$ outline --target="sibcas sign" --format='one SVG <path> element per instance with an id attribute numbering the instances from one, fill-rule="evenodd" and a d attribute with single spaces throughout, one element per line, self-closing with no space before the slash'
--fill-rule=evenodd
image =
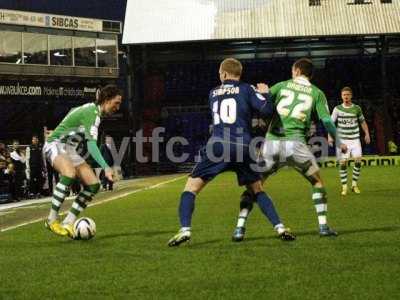
<path id="1" fill-rule="evenodd" d="M 29 26 L 48 27 L 64 29 L 77 30 L 87 31 L 102 32 L 103 30 L 103 24 L 102 20 L 97 19 L 81 18 L 69 16 L 56 15 L 52 15 L 30 12 L 8 10 L 4 9 L 0 9 L 0 23 Z"/>

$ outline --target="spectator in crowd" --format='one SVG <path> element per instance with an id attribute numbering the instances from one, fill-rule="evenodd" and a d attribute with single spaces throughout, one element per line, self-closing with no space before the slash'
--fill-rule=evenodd
<path id="1" fill-rule="evenodd" d="M 392 155 L 393 155 L 397 154 L 398 150 L 398 146 L 395 144 L 393 140 L 390 140 L 388 143 L 389 154 Z"/>
<path id="2" fill-rule="evenodd" d="M 26 150 L 26 161 L 27 175 L 29 182 L 29 189 L 30 195 L 34 196 L 38 198 L 41 196 L 44 181 L 43 174 L 44 170 L 43 166 L 42 145 L 39 144 L 39 140 L 37 135 L 32 136 L 32 143 Z"/>
<path id="3" fill-rule="evenodd" d="M 59 179 L 58 173 L 54 170 L 50 163 L 46 160 L 45 160 L 43 156 L 44 164 L 44 176 L 45 174 L 44 194 L 47 196 L 51 196 L 53 193 L 53 182 L 55 186 L 58 183 Z M 45 140 L 47 140 L 48 136 L 50 136 L 53 131 L 46 128 L 45 131 Z"/>
<path id="4" fill-rule="evenodd" d="M 4 143 L 0 142 L 0 193 L 2 197 L 4 193 L 5 194 L 9 194 L 9 185 L 6 174 L 7 165 L 6 154 L 5 155 L 6 148 Z"/>
<path id="5" fill-rule="evenodd" d="M 10 162 L 7 166 L 7 167 L 4 172 L 5 177 L 4 178 L 6 182 L 8 185 L 8 190 L 10 191 L 11 197 L 14 201 L 19 201 L 20 199 L 18 196 L 17 192 L 17 188 L 15 185 L 15 169 L 13 164 L 11 163 Z"/>
<path id="6" fill-rule="evenodd" d="M 15 194 L 16 200 L 20 200 L 24 198 L 25 196 L 24 188 L 25 186 L 25 178 L 26 180 L 25 171 L 25 166 L 26 160 L 25 155 L 17 140 L 15 140 L 12 145 L 13 150 L 10 154 L 13 166 L 14 166 L 15 173 Z"/>
<path id="7" fill-rule="evenodd" d="M 400 144 L 400 120 L 398 120 L 396 124 L 396 128 L 395 135 L 396 142 L 399 146 Z"/>
<path id="8" fill-rule="evenodd" d="M 105 139 L 105 143 L 100 146 L 100 150 L 101 154 L 108 165 L 111 167 L 114 165 L 114 162 L 111 150 L 111 146 L 113 143 L 113 139 L 110 135 L 106 135 Z M 113 189 L 113 182 L 107 179 L 104 173 L 104 172 L 103 168 L 100 174 L 100 179 L 104 190 L 108 190 L 112 191 Z"/>
<path id="9" fill-rule="evenodd" d="M 3 172 L 6 169 L 7 165 L 7 156 L 9 156 L 5 153 L 7 152 L 6 147 L 4 143 L 0 142 L 0 175 L 2 170 Z"/>
<path id="10" fill-rule="evenodd" d="M 12 163 L 8 163 L 8 164 L 5 169 L 0 172 L 0 179 L 2 184 L 6 187 L 6 191 L 10 194 L 11 194 L 11 199 L 15 201 L 19 200 L 16 193 L 15 174 L 14 166 Z"/>

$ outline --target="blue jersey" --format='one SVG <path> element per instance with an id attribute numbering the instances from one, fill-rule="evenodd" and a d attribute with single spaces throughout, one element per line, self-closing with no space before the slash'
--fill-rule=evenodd
<path id="1" fill-rule="evenodd" d="M 213 115 L 213 129 L 212 138 L 222 139 L 226 142 L 237 144 L 249 145 L 252 137 L 252 126 L 251 126 L 253 114 L 258 111 L 264 117 L 268 117 L 272 115 L 274 111 L 274 107 L 272 102 L 269 98 L 269 94 L 261 94 L 251 85 L 239 81 L 231 80 L 227 80 L 221 85 L 211 90 L 209 97 L 209 105 Z"/>

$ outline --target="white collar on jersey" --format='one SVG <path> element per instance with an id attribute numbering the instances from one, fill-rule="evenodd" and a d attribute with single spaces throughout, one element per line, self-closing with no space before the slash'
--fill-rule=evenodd
<path id="1" fill-rule="evenodd" d="M 294 82 L 298 83 L 302 85 L 309 86 L 312 84 L 310 82 L 305 76 L 301 75 L 293 79 L 294 81 Z"/>
<path id="2" fill-rule="evenodd" d="M 350 108 L 354 106 L 353 102 L 350 106 L 346 106 L 343 102 L 342 105 L 344 108 Z"/>

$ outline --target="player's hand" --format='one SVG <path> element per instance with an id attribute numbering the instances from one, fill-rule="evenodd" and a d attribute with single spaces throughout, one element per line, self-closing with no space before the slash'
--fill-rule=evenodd
<path id="1" fill-rule="evenodd" d="M 342 153 L 347 153 L 348 149 L 347 145 L 344 144 L 340 144 L 340 148 Z"/>
<path id="2" fill-rule="evenodd" d="M 113 182 L 115 180 L 113 179 L 114 173 L 112 168 L 106 168 L 105 171 L 105 176 L 109 181 Z"/>
<path id="3" fill-rule="evenodd" d="M 329 146 L 331 146 L 332 147 L 334 142 L 333 138 L 329 135 L 328 136 L 328 142 Z"/>
<path id="4" fill-rule="evenodd" d="M 263 83 L 257 83 L 257 91 L 262 94 L 270 93 L 269 92 L 269 88 L 267 84 Z"/>
<path id="5" fill-rule="evenodd" d="M 369 135 L 365 135 L 365 138 L 364 139 L 366 144 L 370 144 L 371 140 Z"/>

